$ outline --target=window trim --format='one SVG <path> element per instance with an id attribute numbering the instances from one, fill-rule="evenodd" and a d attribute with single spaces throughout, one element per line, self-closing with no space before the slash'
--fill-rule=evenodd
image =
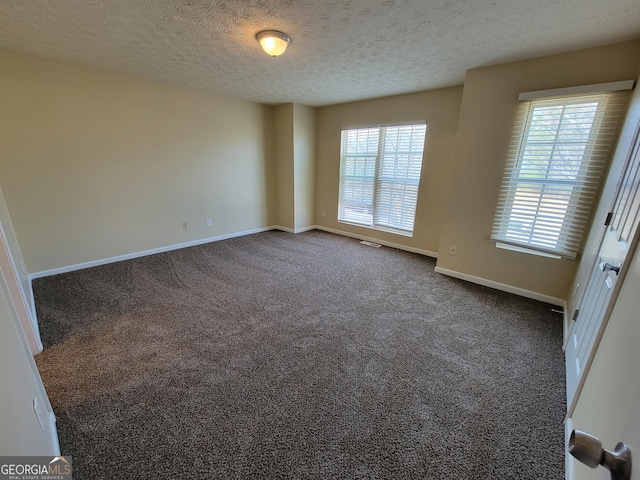
<path id="1" fill-rule="evenodd" d="M 341 223 L 404 236 L 412 237 L 415 229 L 415 223 L 421 184 L 427 133 L 427 124 L 425 120 L 411 122 L 387 124 L 379 124 L 374 126 L 352 127 L 341 129 L 338 204 L 337 221 Z M 401 182 L 406 182 L 415 188 L 415 203 L 412 215 L 410 229 L 396 227 L 380 222 L 380 213 L 389 208 L 393 203 L 384 203 L 385 196 L 380 194 L 380 185 L 384 179 L 389 177 L 383 173 L 383 164 L 387 153 L 385 147 L 388 130 L 403 127 L 424 127 L 424 135 L 422 140 L 419 164 L 415 159 L 407 161 L 407 176 L 401 177 L 392 177 L 392 181 L 396 178 Z M 348 176 L 344 171 L 350 167 L 347 163 L 350 158 L 355 158 L 358 154 L 348 154 L 346 150 L 349 133 L 367 130 L 377 130 L 377 144 L 375 153 L 371 150 L 360 155 L 364 158 L 374 159 L 371 193 L 371 205 L 370 222 L 360 222 L 347 218 L 344 213 L 349 205 L 349 201 L 343 198 L 346 180 Z M 409 149 L 405 154 L 411 157 L 417 154 L 416 150 Z M 410 176 L 412 169 L 416 169 L 417 165 L 417 179 Z M 387 192 L 387 198 L 393 194 L 393 187 L 390 187 L 392 193 Z M 404 205 L 405 195 L 402 195 Z M 394 155 L 390 150 L 389 154 Z"/>
<path id="2" fill-rule="evenodd" d="M 594 95 L 600 93 L 610 93 L 618 91 L 632 90 L 634 88 L 635 80 L 628 80 L 626 81 L 610 82 L 606 83 L 587 85 L 569 87 L 545 90 L 532 91 L 528 92 L 523 92 L 519 94 L 518 101 L 537 100 L 537 99 L 557 97 L 567 97 L 575 95 Z"/>
<path id="3" fill-rule="evenodd" d="M 490 238 L 501 248 L 512 246 L 511 250 L 527 253 L 538 252 L 556 257 L 573 258 L 577 256 L 586 227 L 591 218 L 593 204 L 601 187 L 601 178 L 609 163 L 615 144 L 628 98 L 625 93 L 616 93 L 633 87 L 633 80 L 603 84 L 523 93 L 518 97 L 521 101 L 514 124 L 512 137 Z M 574 179 L 557 179 L 547 176 L 527 182 L 522 170 L 527 148 L 533 150 L 537 145 L 535 141 L 530 141 L 531 129 L 540 126 L 532 120 L 535 109 L 556 104 L 565 107 L 572 104 L 588 103 L 598 97 L 598 104 L 590 130 L 589 138 L 583 142 L 584 148 L 593 150 L 581 154 L 581 162 Z M 560 222 L 555 222 L 550 228 L 559 228 L 556 246 L 536 244 L 533 238 L 537 231 L 539 236 L 545 229 L 537 223 L 547 221 L 552 214 L 546 213 L 539 217 L 539 209 L 550 201 L 542 196 L 564 182 L 569 182 L 576 185 L 576 189 L 567 189 L 567 209 Z M 526 197 L 521 197 L 518 205 L 516 201 L 517 185 L 540 184 L 535 204 L 523 212 L 532 222 L 528 238 L 521 241 L 509 236 L 509 232 L 517 222 L 513 220 L 514 210 L 522 209 L 522 203 Z M 594 132 L 593 127 L 599 129 L 604 124 L 611 139 L 608 143 L 603 139 L 605 127 Z M 554 153 L 550 151 L 547 162 L 551 167 L 554 162 Z M 612 136 L 609 123 L 612 119 L 616 127 Z M 567 142 L 554 139 L 554 147 Z M 594 147 L 598 147 L 598 154 L 593 156 Z M 564 120 L 564 109 L 559 118 Z M 605 155 L 600 154 L 603 144 Z M 588 209 L 585 214 L 584 207 L 585 203 Z M 530 163 L 536 157 L 529 157 Z M 578 205 L 582 211 L 577 212 Z"/>

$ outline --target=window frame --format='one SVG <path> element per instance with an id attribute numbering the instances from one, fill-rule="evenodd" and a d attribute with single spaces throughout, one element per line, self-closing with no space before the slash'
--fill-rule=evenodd
<path id="1" fill-rule="evenodd" d="M 338 222 L 395 234 L 412 237 L 414 232 L 426 142 L 427 126 L 425 121 L 402 124 L 379 125 L 370 127 L 349 128 L 341 130 L 338 206 Z M 396 135 L 395 149 L 389 147 L 388 136 L 391 131 L 391 136 Z M 404 150 L 399 147 L 404 144 L 409 137 L 409 150 Z M 421 148 L 413 149 L 415 136 L 419 142 Z M 362 183 L 359 190 L 348 184 Z M 402 136 L 402 129 L 411 128 L 409 133 Z M 395 170 L 406 170 L 404 175 L 398 175 Z M 367 136 L 366 140 L 358 141 L 361 134 Z M 371 134 L 377 138 L 374 143 L 370 139 Z M 395 216 L 400 219 L 394 222 L 391 218 Z M 362 145 L 366 145 L 364 151 L 359 150 Z M 387 221 L 382 220 L 385 212 Z M 400 197 L 400 204 L 394 201 Z M 358 166 L 358 158 L 363 159 Z M 389 176 L 389 169 L 394 172 Z M 375 143 L 375 151 L 371 146 Z M 358 213 L 359 205 L 362 211 Z"/>
<path id="2" fill-rule="evenodd" d="M 593 204 L 601 187 L 603 173 L 608 166 L 628 99 L 627 90 L 633 86 L 633 82 L 614 82 L 614 83 L 520 94 L 520 100 L 524 100 L 518 108 L 491 235 L 490 239 L 499 247 L 512 246 L 511 250 L 550 256 L 557 258 L 575 258 L 578 254 L 586 227 L 591 217 Z M 589 129 L 589 137 L 582 142 L 569 142 L 570 137 L 566 132 L 563 142 L 558 136 L 563 134 L 565 115 L 568 108 L 596 102 L 598 104 Z M 563 107 L 555 130 L 556 136 L 553 142 L 532 141 L 536 129 L 544 126 L 544 120 L 534 123 L 535 109 L 554 108 Z M 532 174 L 538 166 L 538 161 L 546 171 L 544 178 L 527 178 L 521 172 Z M 569 144 L 584 148 L 583 154 L 569 153 L 556 155 Z M 549 155 L 536 154 L 535 148 L 543 144 L 549 147 Z M 532 224 L 521 228 L 520 232 L 514 233 L 519 222 Z M 563 168 L 565 173 L 564 179 L 557 172 Z M 564 206 L 565 211 L 560 218 L 559 212 Z M 556 240 L 553 246 L 553 238 L 558 227 Z M 561 185 L 569 186 L 564 193 Z M 566 199 L 566 206 L 563 205 L 562 194 Z M 578 137 L 586 132 L 573 133 Z M 537 203 L 532 200 L 538 194 Z"/>

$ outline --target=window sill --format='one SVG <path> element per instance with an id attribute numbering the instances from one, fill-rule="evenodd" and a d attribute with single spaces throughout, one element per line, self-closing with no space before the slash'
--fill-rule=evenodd
<path id="1" fill-rule="evenodd" d="M 557 259 L 561 259 L 561 256 L 549 253 L 516 246 L 497 242 L 495 247 L 502 249 L 533 255 L 540 256 L 548 258 Z"/>
<path id="2" fill-rule="evenodd" d="M 375 225 L 371 226 L 371 225 L 357 223 L 355 222 L 350 222 L 338 219 L 338 222 L 344 224 L 351 225 L 359 227 L 388 233 L 408 237 L 413 237 L 413 231 L 408 231 L 399 229 L 395 229 L 391 227 L 387 227 Z"/>

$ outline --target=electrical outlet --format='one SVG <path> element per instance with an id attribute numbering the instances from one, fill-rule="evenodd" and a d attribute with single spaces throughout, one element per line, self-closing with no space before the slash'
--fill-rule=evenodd
<path id="1" fill-rule="evenodd" d="M 326 217 L 326 210 L 322 210 L 322 216 L 325 217 Z"/>
<path id="2" fill-rule="evenodd" d="M 450 245 L 449 254 L 452 255 L 456 255 L 457 253 L 457 245 Z"/>
<path id="3" fill-rule="evenodd" d="M 207 224 L 207 226 L 212 226 L 212 220 L 211 218 L 207 218 L 206 222 Z"/>
<path id="4" fill-rule="evenodd" d="M 187 230 L 188 226 L 187 227 L 187 222 L 182 222 L 182 230 Z"/>

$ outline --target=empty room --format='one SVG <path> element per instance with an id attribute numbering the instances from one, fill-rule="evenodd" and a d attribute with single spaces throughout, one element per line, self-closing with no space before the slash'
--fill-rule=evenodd
<path id="1" fill-rule="evenodd" d="M 0 468 L 1 478 L 54 478 L 527 479 L 640 479 L 636 452 L 640 452 L 640 297 L 640 92 L 640 4 L 631 0 L 514 1 L 372 0 L 365 1 L 207 0 L 110 1 L 84 0 L 3 0 L 0 5 Z"/>

